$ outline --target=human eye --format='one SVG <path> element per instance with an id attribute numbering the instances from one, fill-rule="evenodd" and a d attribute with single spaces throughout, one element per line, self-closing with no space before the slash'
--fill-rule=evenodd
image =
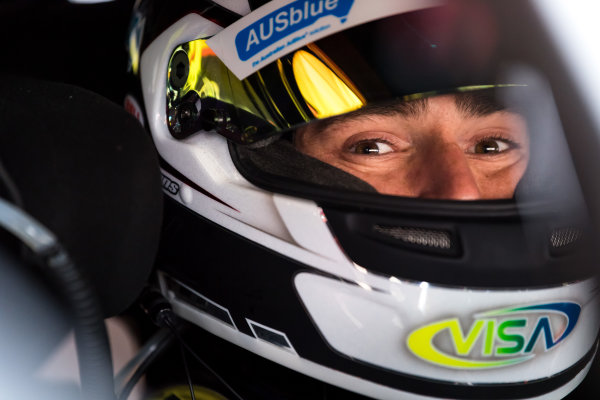
<path id="1" fill-rule="evenodd" d="M 349 152 L 356 155 L 368 155 L 372 156 L 385 154 L 393 151 L 391 144 L 385 140 L 381 139 L 365 139 L 355 143 L 351 145 L 348 149 Z"/>
<path id="2" fill-rule="evenodd" d="M 520 147 L 519 144 L 509 139 L 500 137 L 487 137 L 478 140 L 467 152 L 479 155 L 498 155 Z"/>

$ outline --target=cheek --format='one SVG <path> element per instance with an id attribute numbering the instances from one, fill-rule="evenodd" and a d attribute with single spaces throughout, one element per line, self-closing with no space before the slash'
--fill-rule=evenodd
<path id="1" fill-rule="evenodd" d="M 505 199 L 512 198 L 517 186 L 524 174 L 527 166 L 526 160 L 522 160 L 512 165 L 499 170 L 489 171 L 484 168 L 479 168 L 475 174 L 478 187 L 479 187 L 482 199 Z"/>
<path id="2" fill-rule="evenodd" d="M 378 193 L 389 195 L 415 197 L 414 188 L 414 184 L 405 166 L 401 167 L 390 165 L 376 169 L 367 171 L 353 168 L 346 168 L 341 165 L 341 168 L 368 183 L 376 189 Z"/>
<path id="3" fill-rule="evenodd" d="M 397 177 L 391 179 L 387 178 L 379 179 L 371 179 L 370 184 L 376 189 L 378 193 L 389 195 L 409 197 L 414 197 L 413 191 L 411 185 L 401 179 L 397 179 Z"/>

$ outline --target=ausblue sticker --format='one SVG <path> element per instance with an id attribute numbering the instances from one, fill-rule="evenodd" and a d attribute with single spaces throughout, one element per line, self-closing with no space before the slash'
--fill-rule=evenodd
<path id="1" fill-rule="evenodd" d="M 239 32 L 234 39 L 239 58 L 243 61 L 247 60 L 274 43 L 300 30 L 312 25 L 321 18 L 331 15 L 339 18 L 343 24 L 355 0 L 297 0 L 276 10 L 256 21 Z"/>

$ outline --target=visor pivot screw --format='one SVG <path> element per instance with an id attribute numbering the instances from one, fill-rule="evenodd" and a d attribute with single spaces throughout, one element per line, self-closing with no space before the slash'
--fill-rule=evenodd
<path id="1" fill-rule="evenodd" d="M 188 77 L 189 73 L 189 62 L 187 54 L 185 51 L 180 50 L 174 55 L 170 64 L 169 78 L 169 82 L 172 88 L 179 89 L 184 87 Z"/>

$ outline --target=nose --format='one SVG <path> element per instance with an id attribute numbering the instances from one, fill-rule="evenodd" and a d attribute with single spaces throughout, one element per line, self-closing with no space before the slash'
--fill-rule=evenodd
<path id="1" fill-rule="evenodd" d="M 440 199 L 467 200 L 477 200 L 482 198 L 474 175 L 469 165 L 468 160 L 460 147 L 454 143 L 441 143 L 425 153 L 419 165 L 419 172 L 414 176 L 419 176 L 418 191 L 417 196 L 421 198 Z"/>

